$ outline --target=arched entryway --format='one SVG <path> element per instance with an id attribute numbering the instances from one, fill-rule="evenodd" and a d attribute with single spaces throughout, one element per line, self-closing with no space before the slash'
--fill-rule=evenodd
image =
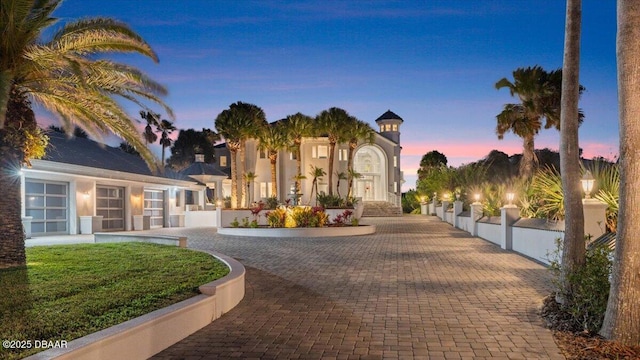
<path id="1" fill-rule="evenodd" d="M 385 153 L 378 147 L 374 145 L 365 145 L 356 150 L 354 157 L 354 170 L 362 175 L 362 177 L 354 180 L 354 197 L 360 197 L 365 201 L 387 201 L 387 159 Z"/>

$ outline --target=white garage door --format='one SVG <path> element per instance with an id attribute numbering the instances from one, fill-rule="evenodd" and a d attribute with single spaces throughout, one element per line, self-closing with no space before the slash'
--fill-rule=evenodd
<path id="1" fill-rule="evenodd" d="M 144 190 L 144 215 L 150 216 L 150 228 L 158 228 L 163 227 L 164 223 L 164 192 L 161 190 Z"/>
<path id="2" fill-rule="evenodd" d="M 106 231 L 115 231 L 124 230 L 125 226 L 124 215 L 125 215 L 124 202 L 124 188 L 120 187 L 104 186 L 98 186 L 96 189 L 96 214 L 103 217 L 102 229 Z"/>
<path id="3" fill-rule="evenodd" d="M 33 217 L 31 230 L 33 235 L 44 235 L 65 234 L 69 234 L 68 219 L 68 183 L 56 182 L 51 182 L 27 179 L 25 182 L 25 215 Z"/>

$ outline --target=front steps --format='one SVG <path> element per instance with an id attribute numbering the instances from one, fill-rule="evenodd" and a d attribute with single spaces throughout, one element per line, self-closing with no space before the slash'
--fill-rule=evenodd
<path id="1" fill-rule="evenodd" d="M 394 205 L 388 202 L 382 201 L 365 201 L 364 204 L 363 217 L 402 217 L 402 208 Z"/>

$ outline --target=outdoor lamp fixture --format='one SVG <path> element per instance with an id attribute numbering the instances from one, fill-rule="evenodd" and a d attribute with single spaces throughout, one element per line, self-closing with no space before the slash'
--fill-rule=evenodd
<path id="1" fill-rule="evenodd" d="M 445 200 L 449 200 L 450 195 L 448 193 L 444 193 L 446 194 L 443 194 L 443 196 Z"/>
<path id="2" fill-rule="evenodd" d="M 581 183 L 583 190 L 585 194 L 585 199 L 589 199 L 595 183 L 595 179 L 594 178 L 589 170 L 587 170 L 581 179 Z"/>
<path id="3" fill-rule="evenodd" d="M 83 196 L 85 200 L 89 199 L 90 195 L 89 192 L 85 192 L 84 191 Z"/>
<path id="4" fill-rule="evenodd" d="M 218 199 L 216 202 L 216 206 L 219 208 L 223 207 L 222 206 L 222 200 Z"/>
<path id="5" fill-rule="evenodd" d="M 480 198 L 480 194 L 479 193 L 475 193 L 474 196 L 475 203 L 479 203 Z"/>
<path id="6" fill-rule="evenodd" d="M 507 200 L 508 200 L 508 204 L 509 206 L 513 205 L 513 201 L 515 197 L 515 194 L 512 192 L 510 192 L 506 194 Z"/>

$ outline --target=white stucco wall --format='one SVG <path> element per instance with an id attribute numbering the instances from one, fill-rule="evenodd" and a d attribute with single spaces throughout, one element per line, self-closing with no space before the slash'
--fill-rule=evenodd
<path id="1" fill-rule="evenodd" d="M 478 229 L 478 236 L 493 243 L 497 245 L 501 245 L 501 240 L 500 225 L 496 224 L 484 223 L 477 223 Z"/>
<path id="2" fill-rule="evenodd" d="M 556 238 L 564 239 L 564 233 L 557 231 L 542 230 L 526 228 L 514 227 L 512 242 L 513 250 L 541 262 L 548 264 L 550 255 L 556 248 Z"/>

